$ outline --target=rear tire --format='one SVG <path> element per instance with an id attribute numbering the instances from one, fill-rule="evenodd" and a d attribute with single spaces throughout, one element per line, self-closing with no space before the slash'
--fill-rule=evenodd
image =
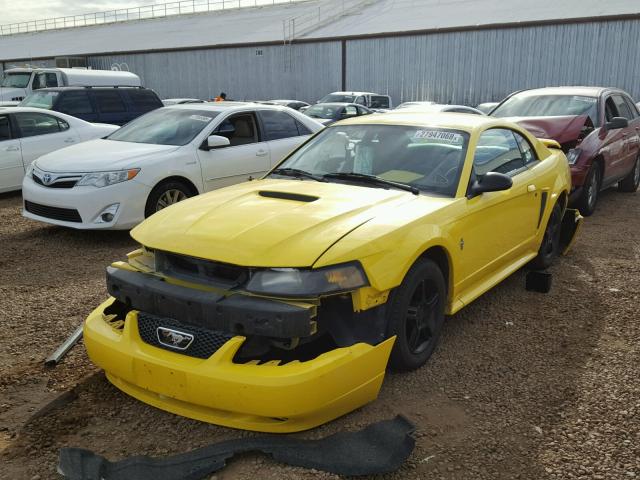
<path id="1" fill-rule="evenodd" d="M 588 173 L 579 199 L 577 205 L 580 212 L 583 216 L 589 216 L 593 214 L 595 210 L 602 181 L 602 175 L 598 164 L 594 163 Z"/>
<path id="2" fill-rule="evenodd" d="M 537 255 L 530 263 L 530 268 L 541 270 L 547 269 L 553 262 L 560 252 L 560 239 L 562 220 L 562 207 L 556 203 L 548 220 L 543 239 Z"/>
<path id="3" fill-rule="evenodd" d="M 148 197 L 145 209 L 145 219 L 157 212 L 165 208 L 188 198 L 192 196 L 196 195 L 191 186 L 185 182 L 178 180 L 169 180 L 160 183 L 152 190 Z"/>
<path id="4" fill-rule="evenodd" d="M 407 371 L 417 369 L 426 363 L 434 351 L 437 344 L 445 317 L 444 313 L 446 298 L 446 286 L 443 274 L 435 262 L 428 259 L 420 259 L 410 269 L 402 283 L 391 295 L 387 312 L 388 332 L 388 337 L 397 336 L 391 355 L 389 364 L 394 370 Z"/>
<path id="5" fill-rule="evenodd" d="M 633 168 L 629 174 L 625 178 L 619 182 L 618 186 L 618 190 L 622 192 L 631 193 L 636 192 L 640 184 L 640 154 L 635 163 Z"/>

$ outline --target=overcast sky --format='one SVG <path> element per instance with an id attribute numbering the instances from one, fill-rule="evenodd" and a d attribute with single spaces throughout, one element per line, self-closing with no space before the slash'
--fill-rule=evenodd
<path id="1" fill-rule="evenodd" d="M 32 20 L 49 18 L 118 9 L 164 3 L 170 3 L 169 0 L 93 0 L 89 1 L 83 0 L 0 0 L 0 24 L 7 24 Z M 240 0 L 243 5 L 253 4 L 255 0 Z M 256 0 L 258 4 L 271 3 L 272 0 Z M 234 3 L 239 0 L 224 0 L 228 3 Z M 203 0 L 195 0 L 198 2 Z"/>

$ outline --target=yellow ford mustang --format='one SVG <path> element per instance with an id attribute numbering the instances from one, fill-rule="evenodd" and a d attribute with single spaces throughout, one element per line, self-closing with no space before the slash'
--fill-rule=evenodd
<path id="1" fill-rule="evenodd" d="M 473 115 L 451 114 L 389 113 L 335 123 L 302 145 L 264 178 L 205 194 L 158 212 L 131 232 L 142 247 L 107 269 L 107 283 L 111 297 L 88 317 L 84 329 L 87 352 L 115 386 L 144 402 L 181 415 L 226 426 L 272 432 L 289 432 L 311 428 L 344 414 L 376 398 L 388 366 L 407 371 L 422 366 L 433 353 L 444 320 L 527 263 L 543 269 L 570 242 L 582 217 L 566 208 L 571 176 L 566 158 L 554 141 L 540 141 L 515 124 Z M 224 139 L 212 138 L 210 144 L 225 145 Z"/>

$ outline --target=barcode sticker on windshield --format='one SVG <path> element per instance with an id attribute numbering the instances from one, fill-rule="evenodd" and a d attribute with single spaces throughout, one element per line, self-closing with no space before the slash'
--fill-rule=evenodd
<path id="1" fill-rule="evenodd" d="M 451 132 L 447 132 L 434 130 L 417 130 L 412 138 L 416 139 L 420 139 L 436 141 L 439 143 L 444 143 L 456 145 L 461 145 L 463 142 L 463 135 Z"/>
<path id="2" fill-rule="evenodd" d="M 197 115 L 192 115 L 188 118 L 195 120 L 208 123 L 211 119 L 211 118 L 205 116 Z"/>

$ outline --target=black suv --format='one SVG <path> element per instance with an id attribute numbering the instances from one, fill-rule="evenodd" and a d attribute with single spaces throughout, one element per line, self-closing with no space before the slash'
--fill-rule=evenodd
<path id="1" fill-rule="evenodd" d="M 89 122 L 123 125 L 147 112 L 164 106 L 154 90 L 138 87 L 58 87 L 39 89 L 30 94 L 21 102 L 19 106 L 28 107 L 43 108 L 67 114 Z"/>

